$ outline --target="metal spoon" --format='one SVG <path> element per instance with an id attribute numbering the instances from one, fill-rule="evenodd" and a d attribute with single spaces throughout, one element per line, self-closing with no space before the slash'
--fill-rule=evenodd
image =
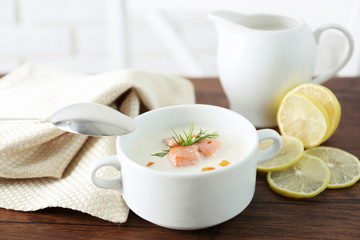
<path id="1" fill-rule="evenodd" d="M 135 130 L 135 124 L 133 119 L 112 108 L 96 103 L 78 103 L 66 106 L 53 113 L 48 119 L 29 119 L 25 118 L 21 119 L 18 118 L 14 119 L 0 119 L 0 122 L 49 122 L 58 128 L 63 130 L 69 132 L 91 136 L 117 136 L 129 133 Z"/>

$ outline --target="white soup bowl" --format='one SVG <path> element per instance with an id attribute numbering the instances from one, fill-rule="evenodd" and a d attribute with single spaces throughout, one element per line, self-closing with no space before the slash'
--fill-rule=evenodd
<path id="1" fill-rule="evenodd" d="M 281 147 L 281 139 L 276 131 L 269 129 L 258 130 L 244 117 L 230 110 L 216 106 L 195 104 L 179 105 L 161 108 L 144 113 L 135 118 L 136 130 L 129 134 L 118 137 L 116 143 L 117 155 L 104 157 L 96 161 L 91 171 L 92 182 L 98 187 L 117 190 L 121 192 L 124 200 L 131 210 L 144 219 L 161 226 L 169 228 L 186 230 L 206 228 L 227 221 L 242 212 L 252 200 L 255 189 L 257 164 L 273 157 L 278 153 Z M 129 150 L 141 137 L 159 130 L 166 129 L 181 125 L 189 125 L 192 124 L 209 126 L 227 131 L 240 136 L 245 142 L 245 154 L 233 163 L 223 168 L 205 172 L 168 172 L 154 169 L 138 164 L 128 157 Z M 120 170 L 120 176 L 114 179 L 99 179 L 96 175 L 96 171 L 103 166 L 113 166 Z M 262 151 L 258 151 L 258 143 L 266 139 L 273 139 L 274 141 L 271 147 Z"/>

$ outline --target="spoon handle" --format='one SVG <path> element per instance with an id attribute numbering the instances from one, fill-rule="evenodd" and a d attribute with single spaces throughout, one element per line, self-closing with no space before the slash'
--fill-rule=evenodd
<path id="1" fill-rule="evenodd" d="M 0 118 L 0 124 L 3 123 L 40 123 L 49 122 L 49 120 L 47 119 L 30 118 Z"/>

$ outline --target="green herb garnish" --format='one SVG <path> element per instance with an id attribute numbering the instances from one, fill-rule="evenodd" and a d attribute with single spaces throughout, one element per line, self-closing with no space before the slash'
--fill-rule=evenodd
<path id="1" fill-rule="evenodd" d="M 216 132 L 214 133 L 209 134 L 205 131 L 201 129 L 200 129 L 199 133 L 195 135 L 194 132 L 194 128 L 192 123 L 188 132 L 184 131 L 183 130 L 183 135 L 176 133 L 176 131 L 175 130 L 171 128 L 171 129 L 174 134 L 172 137 L 176 143 L 180 146 L 190 146 L 204 139 L 213 139 L 219 136 Z M 170 151 L 168 150 L 162 150 L 162 152 L 151 154 L 152 156 L 163 157 Z M 171 148 L 171 146 L 168 147 Z"/>
<path id="2" fill-rule="evenodd" d="M 161 157 L 161 158 L 165 156 L 169 151 L 170 150 L 161 150 L 163 151 L 158 153 L 152 154 L 150 155 L 153 156 Z"/>

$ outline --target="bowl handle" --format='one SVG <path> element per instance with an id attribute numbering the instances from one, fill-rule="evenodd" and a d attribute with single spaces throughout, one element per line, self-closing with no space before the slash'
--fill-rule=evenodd
<path id="1" fill-rule="evenodd" d="M 259 143 L 264 140 L 268 139 L 272 139 L 273 140 L 273 144 L 268 148 L 264 150 L 258 151 L 257 159 L 257 163 L 259 164 L 263 162 L 272 158 L 278 154 L 281 148 L 282 144 L 281 138 L 279 134 L 274 130 L 270 129 L 263 129 L 257 131 L 259 138 Z"/>
<path id="2" fill-rule="evenodd" d="M 113 189 L 122 192 L 122 184 L 121 175 L 117 177 L 110 179 L 101 179 L 96 176 L 96 173 L 99 168 L 106 166 L 112 166 L 116 168 L 117 170 L 121 170 L 121 166 L 116 154 L 111 156 L 106 156 L 96 160 L 91 169 L 91 179 L 93 184 L 98 187 L 108 189 Z"/>

